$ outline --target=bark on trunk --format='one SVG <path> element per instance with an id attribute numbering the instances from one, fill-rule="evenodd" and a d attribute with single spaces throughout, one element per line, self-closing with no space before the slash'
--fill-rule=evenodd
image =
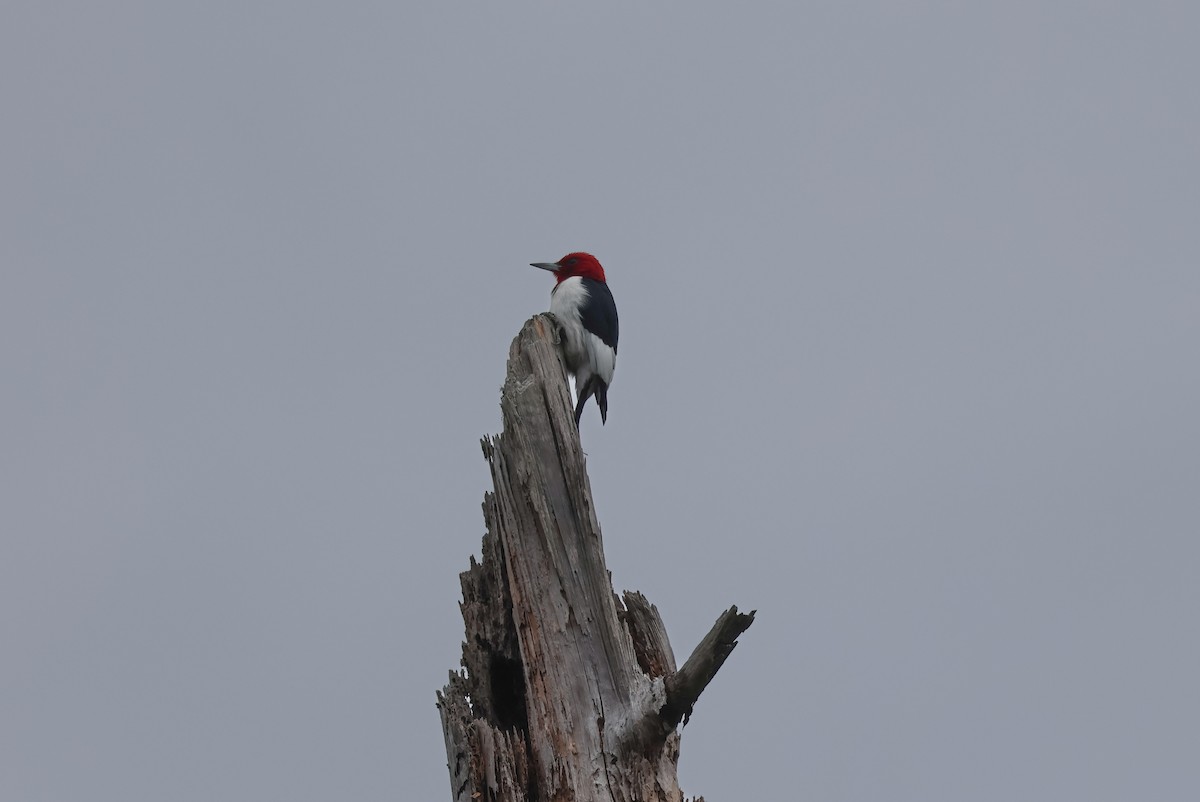
<path id="1" fill-rule="evenodd" d="M 510 348 L 507 376 L 501 395 L 504 434 L 481 441 L 495 485 L 482 504 L 487 528 L 480 559 L 461 575 L 465 631 L 461 672 L 451 672 L 449 684 L 438 694 L 454 802 L 683 802 L 677 779 L 680 720 L 686 722 L 695 702 L 755 617 L 727 609 L 679 671 L 658 610 L 639 593 L 613 594 L 558 340 L 559 332 L 553 318 L 539 314 L 526 323 Z"/>

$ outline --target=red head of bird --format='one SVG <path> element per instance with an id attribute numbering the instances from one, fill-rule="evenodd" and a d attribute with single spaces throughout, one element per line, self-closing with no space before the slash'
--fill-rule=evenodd
<path id="1" fill-rule="evenodd" d="M 601 282 L 606 282 L 604 270 L 600 263 L 593 255 L 583 252 L 574 252 L 568 254 L 555 263 L 532 263 L 533 266 L 548 270 L 555 274 L 556 281 L 560 283 L 568 278 L 575 277 L 587 278 Z"/>

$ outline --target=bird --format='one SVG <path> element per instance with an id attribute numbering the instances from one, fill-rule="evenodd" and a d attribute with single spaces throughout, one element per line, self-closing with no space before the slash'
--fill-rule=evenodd
<path id="1" fill-rule="evenodd" d="M 618 316 L 615 302 L 607 284 L 604 269 L 595 256 L 584 252 L 572 252 L 553 263 L 529 263 L 534 267 L 553 272 L 557 282 L 551 293 L 550 313 L 560 324 L 565 334 L 564 353 L 566 364 L 576 383 L 577 401 L 574 420 L 578 427 L 586 401 L 593 396 L 601 413 L 602 425 L 606 423 L 608 406 L 607 393 L 613 379 L 618 345 Z"/>

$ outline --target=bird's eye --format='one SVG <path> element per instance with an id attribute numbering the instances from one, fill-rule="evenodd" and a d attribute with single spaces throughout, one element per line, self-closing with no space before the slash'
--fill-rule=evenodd
<path id="1" fill-rule="evenodd" d="M 565 264 L 569 265 L 573 265 L 577 262 L 577 258 L 575 257 L 571 257 L 566 260 Z"/>

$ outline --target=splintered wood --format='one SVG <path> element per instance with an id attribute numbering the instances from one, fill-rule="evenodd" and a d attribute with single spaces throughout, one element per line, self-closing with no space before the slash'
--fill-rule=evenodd
<path id="1" fill-rule="evenodd" d="M 612 589 L 553 318 L 541 314 L 527 322 L 511 346 L 502 398 L 503 434 L 481 441 L 495 487 L 482 504 L 487 528 L 480 559 L 461 575 L 465 632 L 462 667 L 437 696 L 443 726 L 454 802 L 684 802 L 677 780 L 680 735 L 677 729 L 754 617 L 729 608 L 679 670 L 658 610 L 638 592 L 617 597 Z"/>

